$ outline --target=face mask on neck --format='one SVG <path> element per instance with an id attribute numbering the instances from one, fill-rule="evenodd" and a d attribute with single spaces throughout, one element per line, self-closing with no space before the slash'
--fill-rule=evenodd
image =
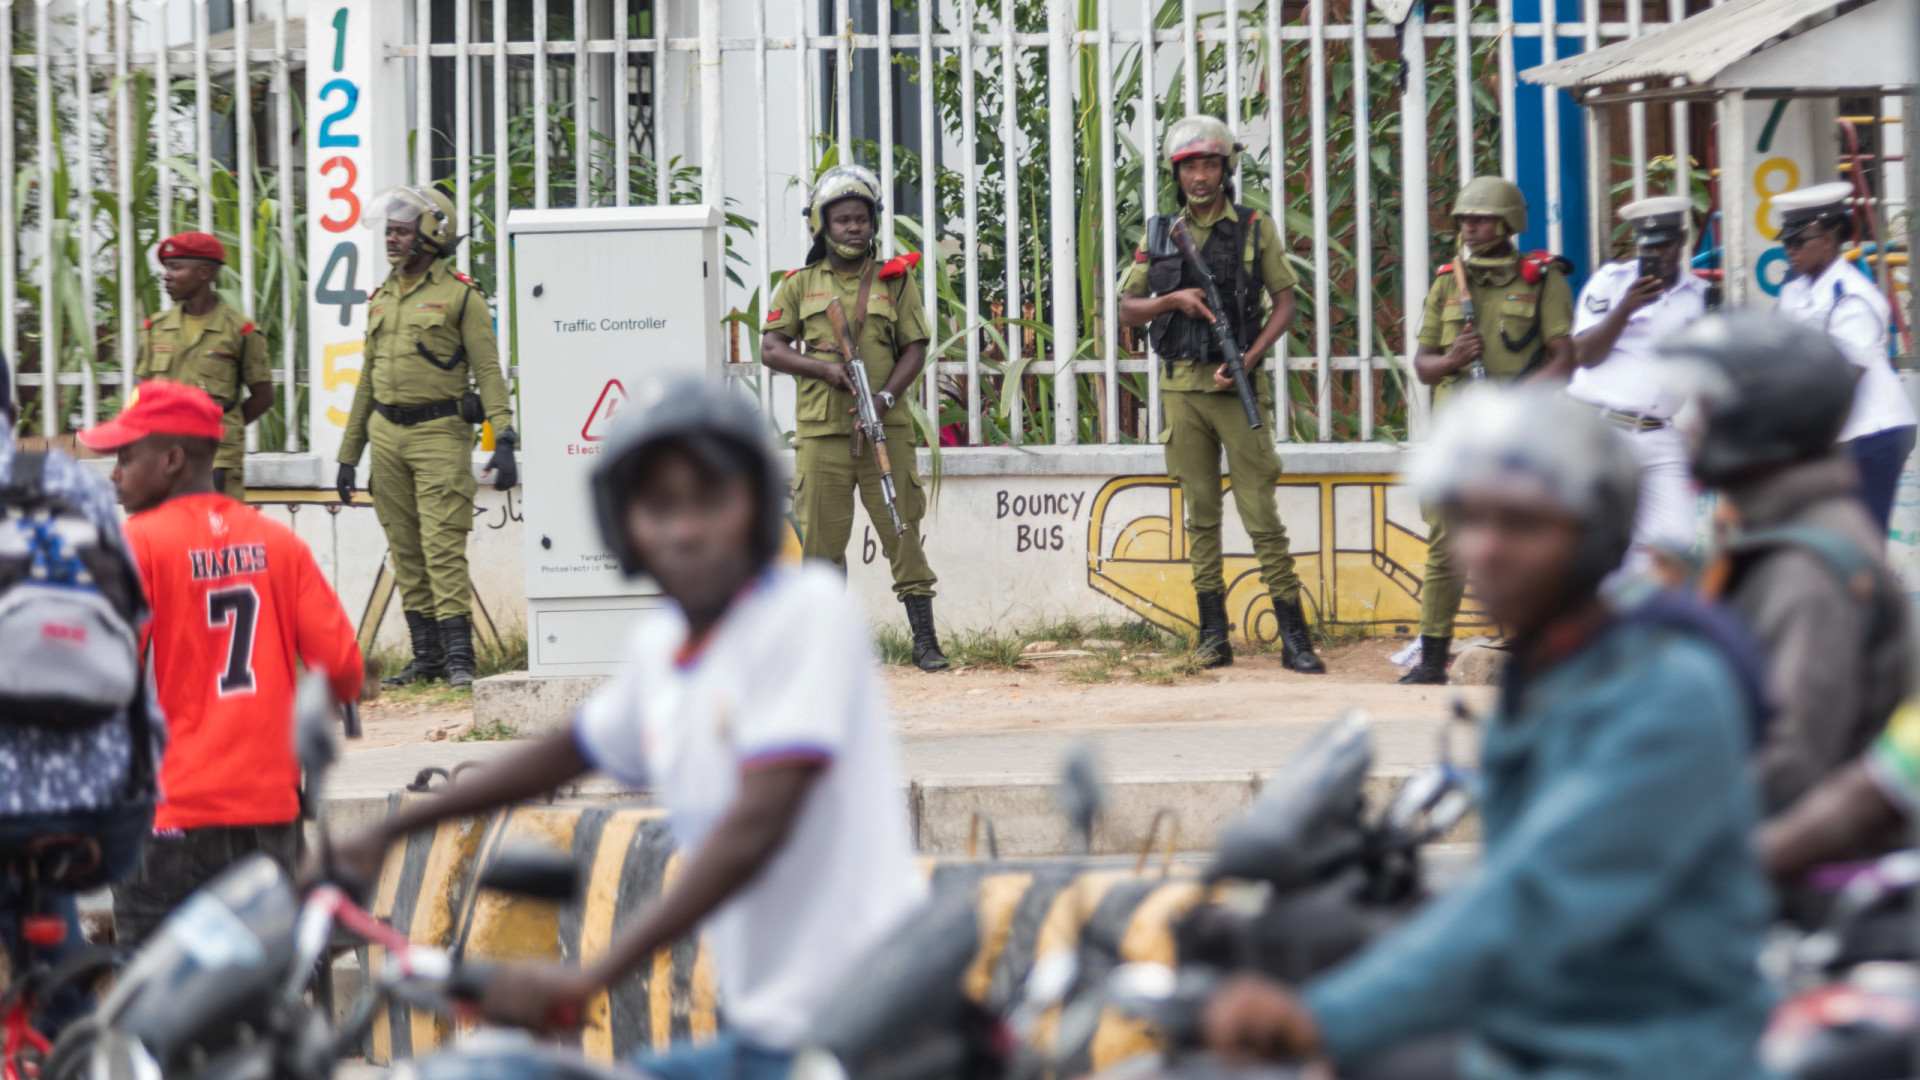
<path id="1" fill-rule="evenodd" d="M 844 259 L 852 261 L 863 260 L 868 256 L 871 245 L 865 244 L 857 246 L 845 244 L 829 237 L 827 243 L 829 249 Z"/>

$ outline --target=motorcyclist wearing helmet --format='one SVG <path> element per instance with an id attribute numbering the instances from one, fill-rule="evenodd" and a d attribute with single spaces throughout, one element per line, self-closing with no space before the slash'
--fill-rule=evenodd
<path id="1" fill-rule="evenodd" d="M 1451 211 L 1459 230 L 1460 250 L 1454 262 L 1443 265 L 1430 287 L 1418 335 L 1414 366 L 1417 377 L 1433 389 L 1433 412 L 1437 419 L 1461 385 L 1481 375 L 1491 381 L 1563 380 L 1574 370 L 1573 303 L 1565 261 L 1542 252 L 1520 253 L 1514 243 L 1527 227 L 1527 206 L 1520 188 L 1505 179 L 1489 176 L 1472 179 L 1460 192 Z M 1466 582 L 1455 566 L 1443 516 L 1428 509 L 1429 546 L 1421 584 L 1420 660 L 1400 681 L 1412 684 L 1444 684 L 1456 622 Z M 1474 318 L 1469 324 L 1457 283 L 1464 275 Z"/>
<path id="2" fill-rule="evenodd" d="M 1241 147 L 1225 122 L 1196 114 L 1176 122 L 1168 131 L 1162 156 L 1174 179 L 1180 215 L 1152 217 L 1132 264 L 1119 283 L 1118 315 L 1124 326 L 1148 325 L 1151 347 L 1165 365 L 1161 380 L 1168 474 L 1180 487 L 1186 512 L 1200 650 L 1210 656 L 1209 667 L 1230 664 L 1233 614 L 1228 611 L 1221 536 L 1224 503 L 1219 464 L 1224 449 L 1238 514 L 1252 544 L 1271 603 L 1285 662 L 1296 671 L 1322 674 L 1326 668 L 1312 647 L 1287 534 L 1278 513 L 1274 487 L 1282 470 L 1271 433 L 1250 428 L 1209 327 L 1215 320 L 1198 276 L 1187 266 L 1170 238 L 1173 222 L 1184 218 L 1197 249 L 1213 275 L 1264 414 L 1272 416 L 1272 380 L 1258 369 L 1294 316 L 1296 278 L 1287 263 L 1285 246 L 1269 215 L 1235 203 L 1235 179 Z M 1256 614 L 1252 609 L 1239 613 L 1242 634 L 1250 634 Z"/>
<path id="3" fill-rule="evenodd" d="M 593 500 L 602 537 L 628 576 L 650 575 L 671 603 L 642 614 L 630 638 L 624 670 L 584 704 L 572 723 L 334 848 L 336 863 L 359 880 L 373 881 L 391 844 L 442 819 L 499 810 L 598 769 L 653 794 L 668 810 L 685 861 L 658 901 L 621 929 L 604 955 L 579 957 L 579 966 L 513 964 L 487 987 L 480 1007 L 491 1020 L 539 1029 L 576 1016 L 595 993 L 649 963 L 656 951 L 702 928 L 713 954 L 728 1027 L 718 1042 L 677 1048 L 638 1062 L 644 1074 L 668 1080 L 784 1080 L 788 1057 L 825 992 L 921 901 L 893 736 L 881 696 L 865 619 L 837 573 L 817 565 L 779 565 L 786 484 L 757 409 L 722 387 L 689 382 L 669 387 L 656 404 L 632 410 L 606 444 L 593 473 Z"/>
<path id="4" fill-rule="evenodd" d="M 369 486 L 375 511 L 385 532 L 412 644 L 412 662 L 382 682 L 389 687 L 447 678 L 453 687 L 470 686 L 475 676 L 467 542 L 474 518 L 473 428 L 483 421 L 491 425 L 496 446 L 487 467 L 500 491 L 519 483 L 509 393 L 500 365 L 491 312 L 477 285 L 445 263 L 459 244 L 453 202 L 437 188 L 404 186 L 385 190 L 370 201 L 362 222 L 383 235 L 392 272 L 369 298 L 364 361 L 338 455 L 337 489 L 342 503 L 352 503 L 361 452 L 371 445 Z"/>
<path id="5" fill-rule="evenodd" d="M 916 470 L 910 396 L 925 362 L 929 334 L 912 268 L 916 255 L 880 263 L 875 254 L 881 207 L 879 179 L 857 164 L 827 169 L 810 192 L 805 211 L 812 243 L 805 266 L 787 275 L 773 295 L 763 332 L 760 357 L 770 369 L 795 376 L 798 385 L 796 485 L 793 504 L 804 555 L 843 565 L 854 522 L 854 495 L 857 490 L 871 522 L 889 522 L 875 452 L 848 453 L 857 418 L 851 377 L 826 315 L 830 301 L 838 297 L 872 385 L 894 464 L 898 513 L 907 530 L 897 536 L 889 526 L 873 528 L 892 569 L 895 593 L 905 607 L 912 636 L 912 661 L 923 671 L 939 671 L 949 666 L 938 641 L 932 606 L 936 577 L 925 556 L 919 526 L 925 511 L 925 495 Z"/>
<path id="6" fill-rule="evenodd" d="M 1466 390 L 1442 419 L 1412 478 L 1422 497 L 1445 514 L 1461 561 L 1490 616 L 1513 630 L 1514 657 L 1482 745 L 1484 860 L 1477 876 L 1443 894 L 1357 957 L 1296 991 L 1253 978 L 1231 982 L 1208 1006 L 1210 1045 L 1228 1055 L 1277 1057 L 1325 1054 L 1346 1077 L 1554 1077 L 1563 1080 L 1745 1080 L 1758 1072 L 1753 1050 L 1768 1015 L 1768 993 L 1755 964 L 1770 905 L 1750 838 L 1758 815 L 1746 756 L 1762 693 L 1758 665 L 1716 627 L 1719 614 L 1671 593 L 1630 610 L 1610 610 L 1598 588 L 1629 546 L 1639 470 L 1622 436 L 1589 409 L 1543 386 Z"/>
<path id="7" fill-rule="evenodd" d="M 1721 513 L 1732 526 L 1703 583 L 1743 620 L 1768 654 L 1776 708 L 1757 761 L 1762 794 L 1768 813 L 1782 811 L 1826 775 L 1865 751 L 1899 703 L 1914 691 L 1913 648 L 1904 595 L 1882 558 L 1881 532 L 1859 499 L 1859 476 L 1853 460 L 1834 444 L 1853 401 L 1858 371 L 1825 336 L 1783 315 L 1744 311 L 1707 316 L 1664 346 L 1668 363 L 1691 381 L 1700 419 L 1691 456 L 1695 476 L 1724 495 Z"/>

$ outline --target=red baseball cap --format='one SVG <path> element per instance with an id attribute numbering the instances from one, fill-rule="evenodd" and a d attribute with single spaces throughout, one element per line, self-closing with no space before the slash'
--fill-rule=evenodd
<path id="1" fill-rule="evenodd" d="M 162 241 L 157 250 L 157 259 L 184 258 L 201 259 L 224 263 L 226 254 L 224 246 L 217 238 L 209 234 L 195 231 L 179 233 Z"/>
<path id="2" fill-rule="evenodd" d="M 169 435 L 218 441 L 225 435 L 224 411 L 207 393 L 197 388 L 165 381 L 149 381 L 135 388 L 126 406 L 116 418 L 78 433 L 78 440 L 90 449 L 103 453 L 112 452 L 151 435 Z"/>

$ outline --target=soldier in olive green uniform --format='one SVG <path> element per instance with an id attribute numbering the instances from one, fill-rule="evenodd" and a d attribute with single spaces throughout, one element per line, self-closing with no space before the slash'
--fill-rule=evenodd
<path id="1" fill-rule="evenodd" d="M 214 399 L 225 411 L 226 433 L 215 456 L 215 487 L 233 499 L 244 500 L 245 428 L 272 407 L 272 374 L 265 335 L 241 313 L 221 302 L 212 287 L 224 262 L 225 248 L 216 237 L 193 231 L 168 238 L 158 248 L 164 287 L 176 305 L 143 323 L 135 380 L 159 379 L 198 387 Z"/>
<path id="2" fill-rule="evenodd" d="M 915 467 L 914 439 L 907 397 L 924 364 L 929 333 L 908 258 L 879 264 L 874 241 L 880 208 L 879 180 L 858 165 L 828 169 L 811 192 L 806 210 L 813 244 L 805 266 L 784 278 L 770 305 L 762 341 L 762 358 L 769 368 L 796 376 L 798 437 L 794 503 L 805 557 L 828 559 L 842 566 L 852 531 L 854 494 L 857 489 L 893 572 L 895 592 L 906 608 L 913 637 L 913 661 L 925 672 L 949 666 L 937 639 L 932 609 L 936 578 L 925 557 L 918 531 L 926 500 Z M 875 452 L 855 441 L 856 421 L 852 382 L 825 313 L 832 298 L 839 298 L 872 386 L 891 453 L 898 514 L 907 529 L 896 536 L 889 523 Z"/>
<path id="3" fill-rule="evenodd" d="M 453 687 L 471 685 L 475 670 L 466 543 L 473 523 L 476 482 L 471 468 L 476 424 L 489 421 L 496 433 L 495 451 L 487 467 L 500 491 L 518 483 L 509 397 L 486 299 L 472 282 L 442 262 L 457 246 L 452 202 L 438 190 L 402 186 L 381 193 L 368 205 L 367 224 L 384 232 L 392 273 L 370 299 L 364 361 L 339 455 L 338 489 L 343 502 L 351 502 L 358 457 L 371 445 L 370 494 L 387 539 L 412 643 L 413 662 L 383 682 L 391 686 L 446 676 Z"/>
<path id="4" fill-rule="evenodd" d="M 1134 262 L 1120 282 L 1119 316 L 1124 325 L 1150 324 L 1153 349 L 1167 364 L 1161 379 L 1168 473 L 1181 487 L 1199 617 L 1199 648 L 1211 654 L 1210 667 L 1232 663 L 1221 538 L 1224 507 L 1219 460 L 1224 449 L 1239 517 L 1251 541 L 1277 617 L 1284 661 L 1296 671 L 1323 674 L 1325 667 L 1312 648 L 1286 532 L 1277 510 L 1275 487 L 1282 468 L 1270 432 L 1251 428 L 1208 325 L 1213 321 L 1199 277 L 1185 263 L 1168 237 L 1175 218 L 1153 217 Z M 1193 241 L 1215 280 L 1250 376 L 1293 318 L 1295 279 L 1277 228 L 1266 214 L 1233 204 L 1233 183 L 1240 147 L 1226 124 L 1209 116 L 1190 116 L 1171 126 L 1164 151 Z M 1264 415 L 1272 413 L 1272 381 L 1263 375 L 1253 378 Z"/>
<path id="5" fill-rule="evenodd" d="M 1433 410 L 1436 416 L 1459 385 L 1470 380 L 1567 379 L 1576 366 L 1572 335 L 1573 297 L 1566 277 L 1567 261 L 1543 252 L 1519 253 L 1513 240 L 1527 229 L 1527 207 L 1522 192 L 1511 182 L 1495 177 L 1479 177 L 1464 186 L 1451 213 L 1461 229 L 1460 261 L 1442 266 L 1429 291 L 1417 339 L 1415 370 L 1422 382 L 1433 387 Z M 1429 545 L 1421 589 L 1421 661 L 1399 681 L 1412 684 L 1446 684 L 1449 651 L 1466 582 L 1455 568 L 1440 515 L 1428 511 Z M 1458 288 L 1458 273 L 1464 272 L 1472 320 Z"/>

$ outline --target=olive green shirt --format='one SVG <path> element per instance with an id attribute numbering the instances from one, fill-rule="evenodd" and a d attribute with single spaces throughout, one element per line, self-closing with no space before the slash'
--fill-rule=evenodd
<path id="1" fill-rule="evenodd" d="M 782 334 L 820 361 L 844 364 L 826 314 L 831 299 L 840 298 L 851 333 L 864 267 L 847 274 L 836 273 L 826 258 L 787 275 L 775 292 L 764 329 Z M 875 276 L 856 347 L 864 363 L 873 391 L 879 392 L 891 376 L 901 349 L 930 338 L 913 273 L 909 272 L 887 281 Z M 849 434 L 855 426 L 853 395 L 818 379 L 798 379 L 797 436 Z M 886 425 L 905 425 L 912 421 L 905 394 L 881 418 Z"/>
<path id="2" fill-rule="evenodd" d="M 1572 334 L 1573 296 L 1565 276 L 1557 267 L 1548 269 L 1542 281 L 1530 284 L 1521 276 L 1517 259 L 1510 269 L 1468 268 L 1468 288 L 1473 301 L 1476 328 L 1484 343 L 1482 361 L 1489 379 L 1506 381 L 1517 377 L 1546 344 Z M 1428 294 L 1417 339 L 1422 346 L 1449 349 L 1466 324 L 1453 273 L 1444 267 L 1436 275 Z M 1437 407 L 1470 378 L 1470 365 L 1444 376 L 1434 388 L 1433 403 Z M 1521 343 L 1518 349 L 1510 348 L 1508 342 Z"/>
<path id="3" fill-rule="evenodd" d="M 390 406 L 415 406 L 460 399 L 472 386 L 478 389 L 488 421 L 497 433 L 511 425 L 510 394 L 501 368 L 490 308 L 478 287 L 443 262 L 435 262 L 412 289 L 401 291 L 397 270 L 370 296 L 364 361 L 338 457 L 340 464 L 356 464 L 367 442 L 367 424 L 376 402 Z M 458 356 L 464 361 L 448 369 L 440 367 Z M 437 363 L 420 354 L 423 347 Z"/>
<path id="4" fill-rule="evenodd" d="M 226 468 L 241 464 L 244 454 L 244 420 L 239 405 L 246 396 L 245 388 L 274 379 L 265 334 L 233 308 L 221 302 L 206 316 L 200 333 L 189 334 L 184 306 L 177 305 L 145 322 L 140 338 L 140 348 L 134 372 L 135 378 L 163 380 L 198 387 L 225 409 L 225 432 L 215 466 Z"/>
<path id="5" fill-rule="evenodd" d="M 1287 254 L 1277 228 L 1268 213 L 1254 211 L 1256 218 L 1253 230 L 1249 230 L 1243 254 L 1243 266 L 1247 272 L 1254 272 L 1255 233 L 1257 233 L 1259 257 L 1258 276 L 1269 296 L 1297 286 L 1298 280 L 1287 260 Z M 1169 360 L 1160 383 L 1162 390 L 1233 393 L 1233 389 L 1219 390 L 1215 385 L 1213 376 L 1219 365 L 1188 360 Z M 1131 265 L 1122 275 L 1118 289 L 1123 295 L 1143 298 L 1149 294 L 1148 281 L 1149 259 L 1144 235 Z M 1201 218 L 1189 206 L 1182 209 L 1197 250 L 1205 247 L 1215 223 L 1236 213 L 1231 201 L 1223 199 L 1218 210 Z"/>

